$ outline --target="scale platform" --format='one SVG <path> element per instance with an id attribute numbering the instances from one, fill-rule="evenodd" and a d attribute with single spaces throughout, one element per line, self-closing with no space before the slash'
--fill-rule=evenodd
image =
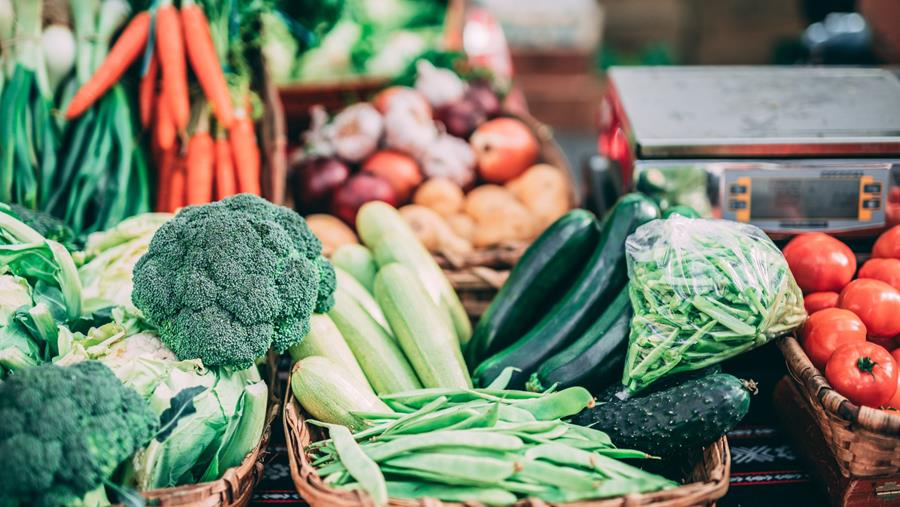
<path id="1" fill-rule="evenodd" d="M 900 155 L 900 79 L 883 69 L 786 67 L 699 67 L 614 68 L 610 70 L 610 80 L 622 120 L 636 159 L 679 158 L 728 158 L 733 157 L 776 158 L 822 157 L 835 158 L 884 157 Z"/>

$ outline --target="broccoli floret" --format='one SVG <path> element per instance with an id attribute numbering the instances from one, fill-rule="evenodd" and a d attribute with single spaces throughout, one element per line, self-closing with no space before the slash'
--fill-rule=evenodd
<path id="1" fill-rule="evenodd" d="M 63 221 L 45 212 L 33 210 L 16 204 L 9 204 L 7 211 L 40 234 L 45 238 L 59 242 L 70 251 L 75 251 L 78 247 L 74 231 Z"/>
<path id="2" fill-rule="evenodd" d="M 157 417 L 144 400 L 133 390 L 124 386 L 108 367 L 96 361 L 89 361 L 66 367 L 47 364 L 17 372 L 0 385 L 0 454 L 4 461 L 4 469 L 0 476 L 0 505 L 58 506 L 73 503 L 99 487 L 107 480 L 119 465 L 151 440 L 158 426 Z"/>
<path id="3" fill-rule="evenodd" d="M 181 360 L 200 358 L 206 366 L 248 367 L 271 347 L 280 353 L 299 342 L 309 330 L 309 319 L 313 311 L 327 311 L 333 305 L 334 269 L 321 255 L 322 246 L 303 218 L 293 211 L 249 194 L 241 194 L 212 204 L 186 207 L 156 232 L 146 253 L 134 267 L 132 302 L 158 330 L 160 338 Z"/>

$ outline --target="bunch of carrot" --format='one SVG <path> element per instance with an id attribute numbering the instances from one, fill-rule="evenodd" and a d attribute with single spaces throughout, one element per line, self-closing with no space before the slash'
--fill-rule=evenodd
<path id="1" fill-rule="evenodd" d="M 156 209 L 162 211 L 172 211 L 185 205 L 200 204 L 241 192 L 260 194 L 260 154 L 246 90 L 236 92 L 240 104 L 236 107 L 221 62 L 228 57 L 228 47 L 216 47 L 210 25 L 202 7 L 192 0 L 182 0 L 180 9 L 170 0 L 161 0 L 148 10 L 135 15 L 111 49 L 107 58 L 74 96 L 66 112 L 67 118 L 74 118 L 86 111 L 120 79 L 130 65 L 142 56 L 143 64 L 138 96 L 141 125 L 151 133 L 152 150 L 158 167 Z M 194 93 L 193 106 L 191 81 L 196 81 L 203 94 Z M 188 62 L 194 79 L 189 79 Z M 228 36 L 218 39 L 228 42 Z"/>

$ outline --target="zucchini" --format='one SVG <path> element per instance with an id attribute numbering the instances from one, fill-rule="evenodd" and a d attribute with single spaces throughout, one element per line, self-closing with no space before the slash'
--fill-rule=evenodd
<path id="1" fill-rule="evenodd" d="M 377 266 L 371 251 L 363 245 L 355 244 L 348 244 L 340 247 L 335 250 L 330 259 L 335 268 L 340 268 L 350 275 L 370 292 L 373 290 L 374 280 L 377 270 Z"/>
<path id="2" fill-rule="evenodd" d="M 337 285 L 356 301 L 388 334 L 392 336 L 391 330 L 381 309 L 375 301 L 371 291 L 367 289 L 352 276 L 336 266 L 334 269 L 336 277 Z"/>
<path id="3" fill-rule="evenodd" d="M 379 395 L 405 391 L 422 387 L 412 367 L 396 343 L 351 296 L 339 287 L 335 292 L 335 304 L 328 314 L 337 326 L 373 389 Z"/>
<path id="4" fill-rule="evenodd" d="M 541 392 L 554 385 L 559 389 L 575 386 L 582 386 L 593 390 L 606 385 L 621 377 L 627 350 L 630 325 L 632 313 L 627 288 L 622 290 L 616 298 L 580 338 L 545 362 L 529 381 L 527 386 L 530 391 Z"/>
<path id="5" fill-rule="evenodd" d="M 584 269 L 568 290 L 536 325 L 512 345 L 482 362 L 475 370 L 475 385 L 484 386 L 489 384 L 508 367 L 519 368 L 509 383 L 509 389 L 521 388 L 532 373 L 553 354 L 570 343 L 587 329 L 602 311 L 619 293 L 627 282 L 627 271 L 625 259 L 625 240 L 638 226 L 659 217 L 659 211 L 653 201 L 642 195 L 632 193 L 622 197 L 603 221 L 599 241 Z"/>
<path id="6" fill-rule="evenodd" d="M 556 298 L 564 292 L 584 267 L 599 238 L 599 227 L 595 216 L 587 210 L 577 209 L 565 214 L 548 227 L 528 248 L 512 270 L 509 277 L 479 321 L 466 348 L 466 359 L 470 365 L 475 366 L 482 360 L 508 346 L 520 337 L 547 313 L 547 298 Z"/>
<path id="7" fill-rule="evenodd" d="M 664 211 L 662 215 L 663 218 L 668 218 L 675 214 L 681 215 L 686 218 L 701 218 L 701 215 L 697 211 L 690 207 L 685 205 L 677 205 L 669 208 Z"/>
<path id="8" fill-rule="evenodd" d="M 357 230 L 364 243 L 372 250 L 377 264 L 381 267 L 393 262 L 401 263 L 413 271 L 436 306 L 441 310 L 442 318 L 452 323 L 456 335 L 461 345 L 465 346 L 471 337 L 472 329 L 470 320 L 455 291 L 431 255 L 418 240 L 414 232 L 393 207 L 383 202 L 373 201 L 361 206 L 356 218 Z"/>
<path id="9" fill-rule="evenodd" d="M 369 389 L 352 381 L 349 375 L 341 367 L 324 357 L 318 356 L 310 356 L 296 363 L 292 372 L 290 382 L 293 394 L 305 410 L 315 419 L 327 423 L 345 425 L 353 431 L 363 430 L 365 426 L 364 421 L 353 414 L 364 412 L 389 413 L 394 412 Z"/>
<path id="10" fill-rule="evenodd" d="M 717 373 L 702 377 L 690 379 L 662 391 L 624 401 L 610 402 L 586 410 L 572 418 L 575 424 L 591 427 L 607 433 L 616 446 L 635 449 L 654 455 L 665 457 L 696 449 L 712 443 L 738 424 L 748 412 L 750 404 L 750 388 L 742 381 L 728 374 Z"/>
<path id="11" fill-rule="evenodd" d="M 332 319 L 326 314 L 314 314 L 310 320 L 310 330 L 301 342 L 291 347 L 288 352 L 294 362 L 310 356 L 323 356 L 340 366 L 353 377 L 353 381 L 361 385 L 369 386 L 369 382 L 349 346 Z"/>
<path id="12" fill-rule="evenodd" d="M 375 296 L 396 336 L 397 340 L 425 387 L 466 388 L 473 386 L 462 357 L 460 346 L 451 326 L 442 319 L 440 311 L 432 302 L 413 271 L 398 263 L 392 263 L 381 267 L 375 282 Z"/>

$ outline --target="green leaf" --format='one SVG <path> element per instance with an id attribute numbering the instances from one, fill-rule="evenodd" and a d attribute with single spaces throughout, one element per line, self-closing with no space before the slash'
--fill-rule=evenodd
<path id="1" fill-rule="evenodd" d="M 193 401 L 196 396 L 206 390 L 206 386 L 193 386 L 182 390 L 176 396 L 171 399 L 170 407 L 160 414 L 160 429 L 156 436 L 156 441 L 163 442 L 174 431 L 177 426 L 178 421 L 184 417 L 196 412 L 196 408 Z"/>

